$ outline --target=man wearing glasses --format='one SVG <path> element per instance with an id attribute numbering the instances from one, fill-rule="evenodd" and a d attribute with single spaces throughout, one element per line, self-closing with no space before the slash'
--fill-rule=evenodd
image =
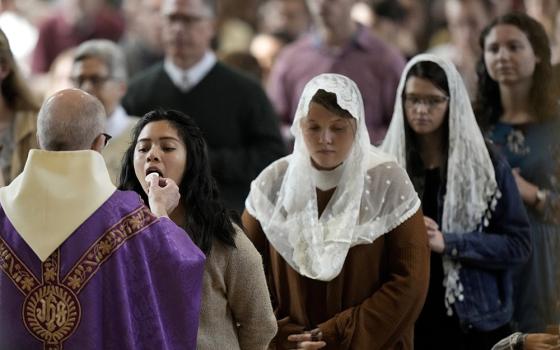
<path id="1" fill-rule="evenodd" d="M 121 169 L 121 161 L 125 151 L 129 144 L 132 129 L 136 123 L 137 118 L 129 117 L 120 102 L 127 90 L 127 73 L 125 57 L 120 48 L 114 43 L 108 40 L 91 40 L 83 43 L 77 48 L 74 58 L 71 74 L 71 79 L 75 87 L 83 90 L 98 98 L 105 108 L 107 115 L 105 129 L 112 138 L 111 142 L 103 149 L 102 153 L 113 182 L 116 183 Z"/>
<path id="2" fill-rule="evenodd" d="M 0 191 L 0 349 L 164 349 L 195 349 L 197 334 L 205 256 L 183 231 L 163 214 L 161 218 L 154 216 L 136 193 L 115 190 L 100 152 L 107 140 L 104 133 L 105 111 L 102 104 L 93 96 L 79 89 L 61 90 L 46 101 L 39 112 L 37 132 L 40 149 L 31 151 L 22 174 Z M 164 206 L 169 213 L 178 203 L 159 199 L 167 188 L 154 186 L 151 190 L 150 204 Z"/>
<path id="3" fill-rule="evenodd" d="M 161 8 L 165 57 L 164 61 L 156 64 L 132 79 L 122 105 L 131 114 L 139 116 L 159 107 L 179 110 L 191 116 L 203 132 L 207 143 L 212 173 L 218 184 L 221 194 L 229 208 L 241 212 L 252 180 L 270 163 L 284 154 L 284 147 L 279 131 L 278 122 L 271 104 L 259 83 L 220 63 L 211 49 L 211 41 L 214 36 L 216 0 L 164 0 Z"/>

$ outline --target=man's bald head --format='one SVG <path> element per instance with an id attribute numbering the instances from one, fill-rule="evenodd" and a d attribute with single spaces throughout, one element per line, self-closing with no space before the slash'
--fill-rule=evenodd
<path id="1" fill-rule="evenodd" d="M 39 144 L 42 149 L 52 151 L 64 151 L 87 150 L 92 149 L 94 142 L 104 130 L 104 124 L 106 119 L 104 107 L 98 99 L 91 95 L 79 89 L 67 89 L 56 93 L 45 101 L 39 112 L 38 119 L 38 132 L 37 130 Z"/>

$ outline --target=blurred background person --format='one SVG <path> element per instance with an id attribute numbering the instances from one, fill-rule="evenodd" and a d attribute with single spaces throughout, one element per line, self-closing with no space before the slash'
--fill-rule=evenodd
<path id="1" fill-rule="evenodd" d="M 551 61 L 553 65 L 553 73 L 557 86 L 558 91 L 560 94 L 560 3 L 556 0 L 524 0 L 524 2 L 527 14 L 539 22 L 545 30 L 548 36 L 551 49 Z"/>
<path id="2" fill-rule="evenodd" d="M 549 39 L 552 39 L 555 28 L 555 18 L 558 11 L 560 7 L 560 3 L 556 0 L 525 0 L 523 1 L 526 13 L 530 16 L 536 20 L 542 25 L 549 37 Z M 556 45 L 555 41 L 550 43 L 553 45 Z"/>
<path id="3" fill-rule="evenodd" d="M 30 62 L 32 52 L 37 42 L 38 36 L 38 31 L 36 27 L 26 16 L 22 8 L 22 1 L 10 0 L 2 0 L 0 3 L 0 27 L 10 42 L 13 55 L 24 75 L 30 75 Z"/>
<path id="4" fill-rule="evenodd" d="M 85 41 L 75 50 L 71 72 L 71 80 L 75 87 L 83 90 L 98 98 L 104 106 L 106 113 L 105 131 L 112 137 L 101 153 L 105 161 L 112 180 L 115 184 L 120 173 L 124 154 L 131 141 L 131 132 L 138 119 L 129 116 L 121 105 L 121 100 L 126 93 L 128 80 L 125 57 L 120 47 L 114 42 L 103 39 Z"/>
<path id="5" fill-rule="evenodd" d="M 427 47 L 429 38 L 435 29 L 442 23 L 441 18 L 443 16 L 434 11 L 434 4 L 436 4 L 438 0 L 423 0 L 419 1 L 415 0 L 396 0 L 404 8 L 406 15 L 401 22 L 405 30 L 413 35 L 417 46 L 420 52 L 424 51 Z"/>
<path id="6" fill-rule="evenodd" d="M 372 30 L 385 40 L 390 43 L 396 46 L 405 57 L 411 57 L 415 55 L 419 49 L 417 40 L 414 33 L 408 29 L 405 22 L 408 15 L 406 8 L 397 1 L 389 0 L 385 0 L 373 5 Z"/>
<path id="7" fill-rule="evenodd" d="M 248 51 L 256 58 L 262 71 L 262 78 L 263 86 L 267 86 L 269 74 L 278 56 L 284 47 L 290 43 L 290 37 L 281 33 L 259 33 L 253 37 Z"/>
<path id="8" fill-rule="evenodd" d="M 150 66 L 162 60 L 164 55 L 162 35 L 161 0 L 126 0 L 122 7 L 126 17 L 126 30 L 123 38 L 119 44 L 124 52 L 126 59 L 127 72 L 129 77 L 141 72 Z"/>
<path id="9" fill-rule="evenodd" d="M 12 54 L 8 40 L 3 31 L 0 29 L 0 78 L 2 90 L 0 96 L 0 169 L 5 184 L 9 184 L 23 169 L 30 149 L 38 148 L 36 136 L 37 128 L 37 116 L 39 105 L 28 86 Z"/>
<path id="10" fill-rule="evenodd" d="M 351 12 L 351 17 L 354 21 L 367 27 L 371 27 L 373 22 L 373 17 L 374 15 L 371 6 L 362 1 L 356 1 L 352 7 Z"/>
<path id="11" fill-rule="evenodd" d="M 305 0 L 269 0 L 262 3 L 258 9 L 258 24 L 257 31 L 260 33 L 281 33 L 291 42 L 296 40 L 309 31 L 311 24 L 311 17 Z"/>
<path id="12" fill-rule="evenodd" d="M 310 30 L 311 22 L 310 14 L 307 6 L 305 0 L 269 0 L 262 3 L 258 10 L 258 22 L 257 33 L 252 39 L 249 48 L 250 53 L 257 59 L 262 70 L 262 77 L 263 85 L 266 86 L 268 81 L 268 77 L 276 59 L 285 46 L 301 37 Z"/>
<path id="13" fill-rule="evenodd" d="M 461 75 L 469 93 L 471 100 L 475 97 L 477 84 L 476 63 L 481 51 L 478 42 L 479 37 L 481 32 L 493 17 L 493 13 L 494 9 L 490 0 L 445 0 L 445 16 L 447 23 L 447 28 L 449 35 L 449 42 L 431 48 L 429 52 L 441 57 L 452 61 Z"/>
<path id="14" fill-rule="evenodd" d="M 217 5 L 216 12 L 217 27 L 221 27 L 222 24 L 229 19 L 234 18 L 246 23 L 251 28 L 257 28 L 257 11 L 255 11 L 264 0 L 216 0 Z"/>
<path id="15" fill-rule="evenodd" d="M 396 48 L 390 46 L 364 26 L 356 23 L 352 20 L 351 13 L 355 0 L 307 0 L 313 21 L 313 28 L 311 32 L 284 49 L 277 59 L 268 79 L 268 93 L 282 121 L 283 135 L 286 140 L 290 140 L 289 128 L 292 123 L 300 96 L 304 86 L 311 78 L 321 73 L 338 73 L 346 75 L 357 83 L 364 97 L 365 115 L 366 124 L 373 144 L 379 143 L 383 138 L 391 118 L 394 101 L 394 93 L 405 61 Z"/>
<path id="16" fill-rule="evenodd" d="M 258 60 L 254 57 L 251 53 L 242 51 L 238 51 L 236 52 L 232 52 L 221 57 L 221 61 L 225 64 L 232 68 L 234 68 L 246 74 L 257 81 L 261 82 L 263 78 L 263 72 Z"/>
<path id="17" fill-rule="evenodd" d="M 513 11 L 522 11 L 524 10 L 524 6 L 523 1 L 525 0 L 491 0 L 492 3 L 494 7 L 494 15 L 496 16 L 500 16 L 504 15 Z"/>
<path id="18" fill-rule="evenodd" d="M 36 74 L 46 72 L 57 55 L 65 49 L 75 46 L 86 40 L 98 38 L 109 39 L 113 41 L 119 41 L 124 31 L 124 20 L 120 12 L 106 4 L 104 0 L 57 0 L 50 15 L 39 24 L 39 35 L 32 59 L 32 72 Z"/>
<path id="19" fill-rule="evenodd" d="M 251 182 L 266 165 L 283 155 L 284 147 L 273 108 L 259 82 L 231 69 L 218 61 L 210 45 L 214 34 L 216 3 L 212 0 L 165 0 L 162 6 L 163 34 L 166 55 L 163 61 L 154 65 L 131 80 L 128 91 L 123 100 L 123 105 L 130 115 L 142 115 L 158 107 L 178 110 L 193 117 L 203 132 L 208 145 L 212 171 L 228 208 L 241 211 Z"/>
<path id="20" fill-rule="evenodd" d="M 529 261 L 518 271 L 515 306 L 515 327 L 524 332 L 543 332 L 548 324 L 559 324 L 558 265 L 558 253 L 560 249 L 560 141 L 558 137 L 560 130 L 558 99 L 551 67 L 551 53 L 547 35 L 543 27 L 535 20 L 523 13 L 511 13 L 494 19 L 483 31 L 480 38 L 480 47 L 483 52 L 478 65 L 478 92 L 476 102 L 476 114 L 482 128 L 510 163 L 520 193 L 528 213 L 531 226 L 532 249 L 533 253 Z"/>
<path id="21" fill-rule="evenodd" d="M 46 75 L 37 77 L 34 78 L 34 91 L 43 96 L 43 100 L 44 100 L 52 95 L 56 92 L 73 87 L 74 85 L 71 79 L 71 74 L 74 56 L 76 47 L 72 47 L 61 52 L 55 59 L 51 65 L 49 70 Z"/>
<path id="22" fill-rule="evenodd" d="M 233 52 L 244 52 L 248 51 L 252 39 L 255 34 L 254 28 L 252 28 L 249 24 L 238 18 L 228 18 L 221 22 L 219 27 L 216 27 L 215 37 L 213 41 L 213 46 L 218 56 L 223 56 Z"/>

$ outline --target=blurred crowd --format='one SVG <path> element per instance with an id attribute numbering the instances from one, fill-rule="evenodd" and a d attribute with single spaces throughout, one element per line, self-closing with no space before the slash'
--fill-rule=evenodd
<path id="1" fill-rule="evenodd" d="M 1 4 L 0 25 L 11 44 L 14 55 L 26 77 L 33 78 L 35 93 L 44 96 L 62 87 L 70 85 L 68 58 L 72 49 L 85 40 L 100 38 L 112 40 L 120 45 L 126 56 L 128 73 L 131 77 L 163 58 L 164 52 L 161 30 L 163 18 L 160 14 L 162 0 L 3 0 Z M 474 94 L 476 61 L 480 53 L 478 37 L 483 27 L 494 17 L 513 10 L 525 11 L 544 25 L 551 43 L 553 65 L 560 59 L 557 42 L 560 31 L 557 21 L 558 3 L 550 0 L 493 0 L 457 1 L 435 0 L 410 1 L 404 0 L 387 1 L 373 0 L 368 2 L 356 1 L 351 12 L 352 19 L 395 48 L 405 59 L 426 51 L 451 58 L 463 74 L 470 91 Z M 319 15 L 302 0 L 219 0 L 215 35 L 212 44 L 221 60 L 256 77 L 266 84 L 273 65 L 282 48 L 310 33 Z M 332 17 L 336 22 L 342 19 Z"/>

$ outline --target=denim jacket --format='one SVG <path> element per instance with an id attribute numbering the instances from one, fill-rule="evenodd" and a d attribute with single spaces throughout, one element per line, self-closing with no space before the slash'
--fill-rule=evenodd
<path id="1" fill-rule="evenodd" d="M 530 231 L 528 217 L 510 168 L 505 159 L 489 149 L 494 164 L 496 179 L 501 195 L 494 210 L 490 212 L 491 217 L 487 226 L 481 223 L 476 231 L 462 234 L 447 232 L 443 234 L 445 245 L 443 255 L 461 262 L 460 279 L 464 289 L 462 301 L 457 300 L 453 305 L 462 327 L 466 331 L 470 330 L 487 331 L 493 330 L 510 322 L 513 314 L 513 286 L 512 275 L 514 267 L 525 262 L 531 254 Z M 438 222 L 441 227 L 445 186 L 441 186 L 438 198 Z"/>

